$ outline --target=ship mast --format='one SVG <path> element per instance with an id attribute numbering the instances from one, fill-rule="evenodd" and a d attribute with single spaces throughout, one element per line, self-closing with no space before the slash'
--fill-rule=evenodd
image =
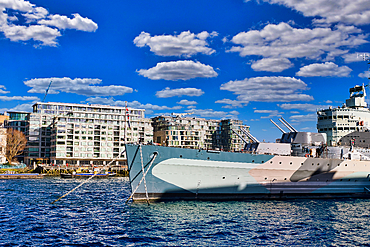
<path id="1" fill-rule="evenodd" d="M 366 72 L 368 72 L 367 76 L 365 73 L 365 77 L 366 75 L 370 81 L 370 54 L 368 53 L 364 53 L 362 54 L 357 54 L 357 58 L 362 57 L 363 61 L 367 62 L 369 66 L 368 71 Z M 364 86 L 364 83 L 363 86 L 364 90 L 363 91 L 364 97 L 366 97 L 366 90 L 365 88 L 369 87 L 370 82 L 369 84 L 368 82 L 368 84 Z"/>

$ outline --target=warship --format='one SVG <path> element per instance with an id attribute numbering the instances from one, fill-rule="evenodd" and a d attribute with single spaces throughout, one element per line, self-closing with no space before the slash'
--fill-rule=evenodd
<path id="1" fill-rule="evenodd" d="M 237 131 L 233 132 L 246 143 L 243 152 L 226 152 L 218 150 L 190 149 L 156 145 L 126 144 L 126 151 L 131 189 L 132 193 L 129 200 L 138 201 L 187 200 L 228 200 L 317 198 L 370 197 L 370 150 L 363 145 L 357 147 L 354 136 L 364 140 L 370 139 L 369 131 L 364 123 L 364 116 L 356 118 L 356 109 L 364 113 L 365 101 L 365 86 L 361 85 L 350 89 L 351 97 L 348 104 L 352 110 L 351 120 L 357 128 L 343 136 L 341 140 L 348 145 L 327 146 L 327 128 L 323 133 L 299 132 L 283 118 L 278 119 L 289 131 L 285 131 L 271 119 L 272 123 L 282 131 L 282 137 L 275 143 L 268 143 L 260 142 L 248 131 L 241 129 L 249 137 L 246 141 Z M 341 125 L 340 116 L 349 112 L 331 108 L 326 111 L 317 111 L 318 119 L 324 119 L 323 115 L 329 115 L 335 111 L 336 118 L 331 117 L 331 121 L 337 124 L 331 129 L 337 134 Z M 361 93 L 352 94 L 356 91 Z"/>

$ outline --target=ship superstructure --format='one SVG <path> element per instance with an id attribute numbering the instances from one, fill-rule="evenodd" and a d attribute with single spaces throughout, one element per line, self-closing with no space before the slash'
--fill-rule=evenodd
<path id="1" fill-rule="evenodd" d="M 271 120 L 282 132 L 282 136 L 277 143 L 269 143 L 261 142 L 248 131 L 242 127 L 241 131 L 249 138 L 249 141 L 235 131 L 234 132 L 245 144 L 243 152 L 228 152 L 212 150 L 179 148 L 149 145 L 126 145 L 130 181 L 132 192 L 131 198 L 135 201 L 146 200 L 182 200 L 186 199 L 195 200 L 225 200 L 300 198 L 321 198 L 370 197 L 370 152 L 364 145 L 357 147 L 351 135 L 361 135 L 365 141 L 370 140 L 370 135 L 362 135 L 367 132 L 370 121 L 370 113 L 365 100 L 365 86 L 356 86 L 350 89 L 351 96 L 343 107 L 318 111 L 318 126 L 322 133 L 301 132 L 297 130 L 282 118 L 278 120 L 289 130 L 286 131 Z M 347 135 L 349 139 L 349 146 L 338 146 L 340 138 Z M 328 146 L 327 141 L 331 144 L 336 146 Z"/>
<path id="2" fill-rule="evenodd" d="M 370 126 L 370 111 L 365 101 L 366 95 L 365 86 L 363 85 L 361 86 L 356 86 L 350 89 L 350 97 L 343 106 L 335 108 L 334 107 L 330 107 L 327 109 L 317 111 L 317 128 L 319 133 L 326 133 L 327 137 L 327 144 L 330 146 L 336 146 L 340 145 L 340 139 L 345 136 L 352 132 L 359 131 L 363 131 L 367 130 Z"/>

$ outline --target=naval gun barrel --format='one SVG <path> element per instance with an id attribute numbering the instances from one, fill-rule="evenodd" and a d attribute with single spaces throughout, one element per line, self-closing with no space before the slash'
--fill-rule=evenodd
<path id="1" fill-rule="evenodd" d="M 279 120 L 286 128 L 288 128 L 289 131 L 292 132 L 294 131 L 284 122 L 280 119 Z"/>
<path id="2" fill-rule="evenodd" d="M 270 120 L 282 133 L 286 133 L 284 130 L 271 119 Z"/>
<path id="3" fill-rule="evenodd" d="M 289 126 L 293 131 L 294 132 L 299 132 L 291 125 L 290 124 L 290 123 L 286 121 L 282 116 L 281 118 L 288 126 L 289 124 Z"/>
<path id="4" fill-rule="evenodd" d="M 238 132 L 233 129 L 230 129 L 246 144 L 248 143 Z"/>
<path id="5" fill-rule="evenodd" d="M 295 128 L 290 125 L 285 119 L 281 117 L 279 120 L 284 126 L 288 128 L 290 132 L 298 132 Z"/>
<path id="6" fill-rule="evenodd" d="M 242 132 L 248 136 L 253 142 L 258 143 L 259 143 L 258 139 L 253 136 L 250 132 L 246 131 L 246 129 L 245 128 L 241 128 Z"/>

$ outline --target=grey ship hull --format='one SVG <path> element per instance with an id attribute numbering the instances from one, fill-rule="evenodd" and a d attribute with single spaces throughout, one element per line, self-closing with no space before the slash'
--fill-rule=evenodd
<path id="1" fill-rule="evenodd" d="M 151 200 L 234 200 L 257 199 L 309 198 L 370 197 L 370 161 L 331 159 L 255 154 L 210 151 L 147 145 L 126 145 L 126 150 L 129 169 L 129 175 L 134 201 Z"/>

